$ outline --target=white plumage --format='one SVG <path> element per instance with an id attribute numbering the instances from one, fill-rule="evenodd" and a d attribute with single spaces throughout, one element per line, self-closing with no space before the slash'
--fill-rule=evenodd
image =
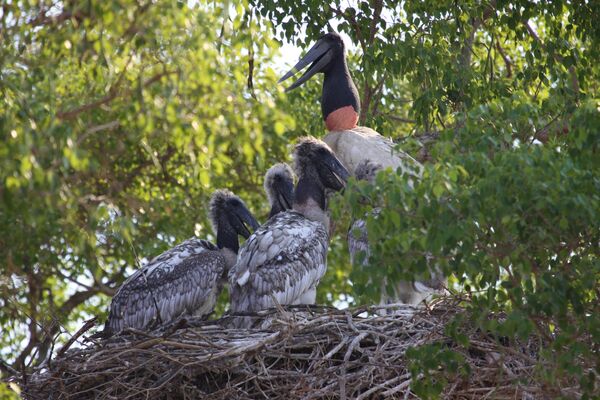
<path id="1" fill-rule="evenodd" d="M 394 144 L 390 139 L 383 136 L 368 127 L 357 126 L 356 128 L 340 131 L 332 131 L 327 133 L 323 140 L 327 143 L 347 169 L 350 171 L 354 171 L 362 160 L 366 159 L 375 160 L 384 168 L 390 168 L 394 171 L 398 171 L 403 174 L 419 179 L 422 174 L 422 165 L 409 155 L 396 149 Z"/>

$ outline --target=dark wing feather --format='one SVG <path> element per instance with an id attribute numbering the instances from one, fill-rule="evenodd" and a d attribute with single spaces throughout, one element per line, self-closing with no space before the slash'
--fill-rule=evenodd
<path id="1" fill-rule="evenodd" d="M 158 256 L 127 279 L 117 292 L 112 300 L 108 320 L 106 324 L 110 331 L 118 332 L 127 327 L 142 329 L 159 317 L 162 322 L 168 322 L 183 314 L 198 315 L 206 315 L 212 312 L 218 293 L 222 287 L 226 261 L 216 247 L 209 242 L 196 239 L 191 239 Z"/>

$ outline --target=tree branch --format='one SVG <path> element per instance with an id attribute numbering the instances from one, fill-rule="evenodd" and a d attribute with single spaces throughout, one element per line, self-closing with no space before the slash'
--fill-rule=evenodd
<path id="1" fill-rule="evenodd" d="M 65 353 L 78 338 L 95 325 L 95 324 L 97 317 L 94 317 L 89 320 L 87 320 L 83 326 L 68 340 L 66 344 L 57 351 L 57 356 L 60 356 Z"/>
<path id="2" fill-rule="evenodd" d="M 25 368 L 25 360 L 30 354 L 35 347 L 39 344 L 37 338 L 36 321 L 30 318 L 30 322 L 28 327 L 29 329 L 29 340 L 27 344 L 20 353 L 15 360 L 13 364 L 14 368 L 24 370 Z"/>
<path id="3" fill-rule="evenodd" d="M 114 296 L 117 290 L 117 288 L 113 288 L 101 282 L 97 281 L 96 283 L 95 281 L 95 286 L 98 288 L 99 292 L 108 296 Z"/>
<path id="4" fill-rule="evenodd" d="M 41 294 L 41 289 L 39 279 L 40 279 L 39 275 L 27 272 L 28 298 L 30 310 L 29 313 L 21 310 L 30 321 L 28 325 L 29 337 L 29 341 L 25 347 L 16 358 L 13 364 L 14 368 L 24 370 L 25 368 L 25 360 L 39 343 L 38 336 L 38 331 L 37 327 L 43 328 L 38 322 L 37 320 L 35 307 L 39 302 Z"/>
<path id="5" fill-rule="evenodd" d="M 82 113 L 96 108 L 102 105 L 110 102 L 118 97 L 123 97 L 132 93 L 133 90 L 120 91 L 119 87 L 129 64 L 130 59 L 116 81 L 111 87 L 107 95 L 102 98 L 91 103 L 86 104 L 67 111 L 58 112 L 57 117 L 63 120 L 70 120 Z M 141 87 L 146 87 L 161 79 L 164 76 L 176 73 L 176 71 L 164 71 L 154 75 L 143 83 Z"/>
<path id="6" fill-rule="evenodd" d="M 58 309 L 56 315 L 51 315 L 50 327 L 45 331 L 45 336 L 38 346 L 39 350 L 37 357 L 37 365 L 47 359 L 49 350 L 55 339 L 56 334 L 59 332 L 62 325 L 61 321 L 67 318 L 74 309 L 98 293 L 100 289 L 93 287 L 88 290 L 80 291 L 75 293 L 64 302 Z"/>
<path id="7" fill-rule="evenodd" d="M 490 2 L 490 3 L 483 13 L 482 18 L 472 18 L 471 29 L 468 38 L 465 39 L 463 47 L 461 50 L 461 54 L 460 63 L 463 68 L 467 68 L 470 66 L 471 56 L 473 51 L 472 48 L 476 32 L 485 21 L 492 16 L 496 6 L 496 0 Z"/>
<path id="8" fill-rule="evenodd" d="M 115 120 L 107 123 L 98 125 L 91 127 L 87 130 L 80 136 L 77 139 L 77 143 L 78 145 L 82 143 L 86 138 L 95 133 L 105 130 L 111 130 L 116 128 L 120 126 L 120 125 L 119 121 Z"/>
<path id="9" fill-rule="evenodd" d="M 381 18 L 381 14 L 383 6 L 383 2 L 380 0 L 374 0 L 370 3 L 373 9 L 373 14 L 370 26 L 368 42 L 362 41 L 363 56 L 367 54 L 369 49 L 374 41 L 377 29 L 377 25 Z M 376 91 L 370 84 L 368 77 L 365 77 L 363 83 L 363 87 L 361 99 L 361 110 L 359 118 L 360 124 L 364 124 L 366 120 L 373 98 L 375 97 Z M 386 78 L 382 78 L 381 85 Z M 363 67 L 364 65 L 364 57 L 363 59 Z M 360 31 L 360 26 L 357 27 Z"/>
<path id="10" fill-rule="evenodd" d="M 51 315 L 49 321 L 41 325 L 31 316 L 27 316 L 30 320 L 29 327 L 29 342 L 23 349 L 13 363 L 13 369 L 25 370 L 25 359 L 31 355 L 33 350 L 37 348 L 38 350 L 36 358 L 38 364 L 46 359 L 49 350 L 57 333 L 59 332 L 62 325 L 61 321 L 67 318 L 72 311 L 77 307 L 98 293 L 103 289 L 95 285 L 89 289 L 77 292 L 67 299 L 56 311 L 56 313 Z M 43 333 L 43 338 L 38 333 L 38 325 Z M 35 304 L 39 302 L 39 300 Z"/>
<path id="11" fill-rule="evenodd" d="M 466 39 L 464 40 L 460 55 L 459 62 L 461 70 L 466 71 L 470 70 L 471 64 L 471 59 L 473 52 L 473 45 L 476 33 L 482 24 L 493 15 L 496 7 L 496 1 L 492 0 L 484 11 L 481 18 L 471 18 L 471 29 Z M 465 96 L 464 87 L 461 87 L 459 93 L 459 97 L 462 102 Z"/>
<path id="12" fill-rule="evenodd" d="M 506 77 L 509 78 L 512 76 L 512 62 L 501 45 L 499 41 L 496 41 L 496 47 L 498 51 L 501 55 L 504 61 L 506 69 Z"/>
<path id="13" fill-rule="evenodd" d="M 567 134 L 569 130 L 568 123 L 563 119 L 559 119 L 562 115 L 560 114 L 555 116 L 544 126 L 536 131 L 532 136 L 531 143 L 533 143 L 536 139 L 543 143 L 547 143 L 552 133 L 554 136 L 558 136 L 562 135 Z"/>
<path id="14" fill-rule="evenodd" d="M 370 27 L 369 36 L 369 43 L 373 43 L 377 29 L 377 24 L 379 23 L 383 6 L 383 0 L 373 0 L 371 3 L 371 7 L 374 9 Z"/>
<path id="15" fill-rule="evenodd" d="M 353 28 L 356 34 L 356 36 L 364 52 L 367 47 L 362 33 L 360 25 L 356 20 L 354 16 L 350 16 L 338 8 L 331 5 L 329 7 L 330 11 L 334 13 L 337 16 L 347 21 Z"/>
<path id="16" fill-rule="evenodd" d="M 406 118 L 391 114 L 392 113 L 382 113 L 380 112 L 375 115 L 380 115 L 384 117 L 398 122 L 411 124 L 415 124 L 417 120 L 414 120 Z"/>
<path id="17" fill-rule="evenodd" d="M 47 9 L 40 12 L 38 16 L 28 22 L 28 25 L 31 25 L 33 27 L 48 25 L 54 25 L 59 24 L 67 20 L 76 19 L 79 23 L 83 20 L 85 16 L 82 12 L 78 11 L 74 12 L 68 11 L 64 11 L 57 15 L 51 16 L 47 16 L 46 14 L 48 10 Z"/>
<path id="18" fill-rule="evenodd" d="M 64 120 L 68 120 L 73 118 L 79 114 L 86 111 L 93 109 L 109 102 L 118 96 L 119 87 L 123 79 L 128 67 L 131 61 L 132 57 L 131 55 L 117 79 L 117 80 L 110 88 L 107 95 L 100 99 L 91 103 L 63 112 L 58 112 L 57 117 Z"/>
<path id="19" fill-rule="evenodd" d="M 472 28 L 470 32 L 468 37 L 464 41 L 463 46 L 461 52 L 459 64 L 463 70 L 470 67 L 471 57 L 472 51 L 472 47 L 474 40 L 475 34 L 479 26 L 478 20 L 474 20 L 472 24 Z"/>
<path id="20" fill-rule="evenodd" d="M 528 20 L 524 20 L 523 24 L 528 32 L 541 47 L 546 51 L 546 47 L 545 45 L 537 33 L 530 25 Z M 571 78 L 573 89 L 577 97 L 579 93 L 579 85 L 576 71 L 574 66 L 572 64 L 568 69 Z M 559 54 L 553 52 L 552 56 L 553 56 L 555 60 L 562 63 L 563 57 Z"/>
<path id="21" fill-rule="evenodd" d="M 0 359 L 0 372 L 9 376 L 18 376 L 19 372 L 4 361 L 5 360 Z"/>
<path id="22" fill-rule="evenodd" d="M 530 25 L 528 20 L 524 20 L 524 25 L 526 29 L 529 33 L 541 46 L 545 48 L 545 47 L 542 41 L 537 33 Z"/>

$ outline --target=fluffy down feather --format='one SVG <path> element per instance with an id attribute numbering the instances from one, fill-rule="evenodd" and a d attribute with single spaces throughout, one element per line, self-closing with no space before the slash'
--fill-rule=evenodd
<path id="1" fill-rule="evenodd" d="M 182 243 L 156 257 L 128 278 L 113 297 L 106 326 L 109 332 L 118 332 L 128 327 L 143 329 L 151 322 L 159 319 L 163 322 L 171 321 L 184 314 L 203 316 L 210 314 L 214 308 L 217 296 L 224 282 L 224 273 L 226 269 L 226 261 L 219 249 L 209 241 L 193 238 Z"/>
<path id="2" fill-rule="evenodd" d="M 296 211 L 286 211 L 273 217 L 250 237 L 239 251 L 237 263 L 230 271 L 229 276 L 231 307 L 232 312 L 245 312 L 262 310 L 275 306 L 276 302 L 281 305 L 292 304 L 313 304 L 315 300 L 316 288 L 326 269 L 326 261 L 328 242 L 328 232 L 322 224 L 308 219 Z"/>

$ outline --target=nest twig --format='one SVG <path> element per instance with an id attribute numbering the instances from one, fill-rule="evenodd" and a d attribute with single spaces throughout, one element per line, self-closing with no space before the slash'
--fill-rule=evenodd
<path id="1" fill-rule="evenodd" d="M 337 310 L 317 307 L 307 311 L 290 308 L 262 312 L 254 318 L 261 322 L 263 329 L 232 329 L 231 316 L 214 321 L 187 320 L 172 326 L 150 332 L 131 331 L 81 348 L 72 348 L 54 360 L 46 368 L 31 375 L 24 386 L 24 397 L 30 399 L 194 399 L 199 398 L 222 399 L 369 399 L 382 397 L 408 399 L 418 398 L 411 390 L 413 379 L 407 364 L 406 349 L 425 344 L 438 343 L 461 353 L 470 367 L 468 375 L 456 375 L 446 386 L 442 397 L 451 399 L 510 398 L 541 398 L 544 388 L 535 379 L 534 371 L 538 361 L 537 354 L 543 343 L 536 339 L 509 345 L 473 327 L 462 327 L 469 338 L 469 345 L 462 346 L 452 341 L 444 332 L 447 323 L 462 310 L 454 300 L 441 300 L 435 307 L 416 312 L 407 306 L 395 305 L 386 316 L 373 315 L 374 309 Z"/>

